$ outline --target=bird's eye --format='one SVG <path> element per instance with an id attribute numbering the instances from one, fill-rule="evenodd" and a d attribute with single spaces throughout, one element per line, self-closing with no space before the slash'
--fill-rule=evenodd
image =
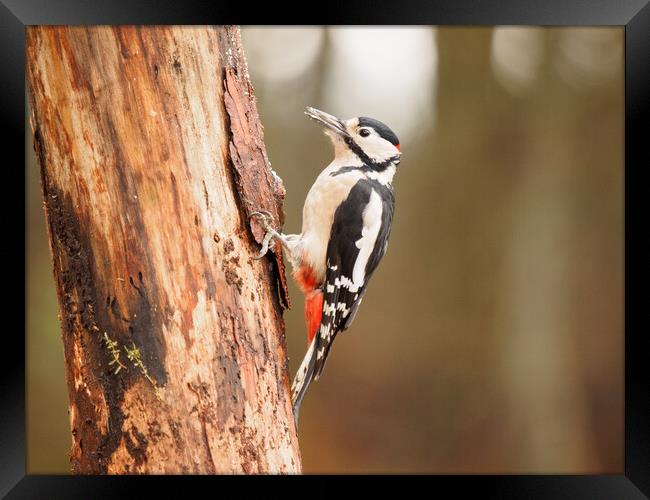
<path id="1" fill-rule="evenodd" d="M 367 129 L 361 129 L 359 132 L 359 134 L 363 137 L 368 137 L 370 135 L 370 131 Z"/>

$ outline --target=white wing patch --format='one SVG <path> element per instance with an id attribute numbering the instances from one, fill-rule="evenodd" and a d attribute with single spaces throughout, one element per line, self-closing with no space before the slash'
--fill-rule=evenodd
<path id="1" fill-rule="evenodd" d="M 345 276 L 339 276 L 341 277 L 336 277 L 334 283 L 334 287 L 338 288 L 343 287 L 347 289 L 353 293 L 357 292 L 359 288 L 363 283 L 359 284 Z M 358 263 L 358 258 L 357 261 Z"/>
<path id="2" fill-rule="evenodd" d="M 352 280 L 356 289 L 349 288 L 350 292 L 355 292 L 359 287 L 364 286 L 366 266 L 374 248 L 381 227 L 383 206 L 380 195 L 373 189 L 371 192 L 368 203 L 363 212 L 363 223 L 362 236 L 355 244 L 360 250 L 354 266 Z"/>

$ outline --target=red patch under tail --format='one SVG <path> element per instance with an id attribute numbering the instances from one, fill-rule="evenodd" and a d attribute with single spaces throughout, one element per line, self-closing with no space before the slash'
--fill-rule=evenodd
<path id="1" fill-rule="evenodd" d="M 305 295 L 305 320 L 307 328 L 307 335 L 309 344 L 313 340 L 319 327 L 321 321 L 323 301 L 323 293 L 318 287 L 315 275 L 311 267 L 304 265 L 296 270 L 293 275 Z"/>
<path id="2" fill-rule="evenodd" d="M 311 343 L 317 332 L 321 322 L 323 303 L 323 294 L 321 290 L 317 289 L 308 293 L 305 298 L 305 320 L 307 327 L 308 344 Z"/>
<path id="3" fill-rule="evenodd" d="M 304 294 L 308 294 L 316 288 L 316 279 L 313 271 L 310 266 L 302 265 L 295 272 L 294 270 L 293 276 L 299 285 Z"/>

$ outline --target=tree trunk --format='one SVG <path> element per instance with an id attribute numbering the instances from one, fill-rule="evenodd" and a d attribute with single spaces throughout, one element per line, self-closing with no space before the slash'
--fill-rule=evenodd
<path id="1" fill-rule="evenodd" d="M 44 27 L 27 29 L 28 80 L 32 110 L 31 122 L 41 171 L 44 200 L 60 310 L 69 395 L 72 436 L 71 465 L 75 473 L 293 473 L 302 470 L 291 408 L 282 308 L 288 304 L 281 254 L 253 261 L 263 235 L 257 223 L 248 223 L 252 210 L 268 210 L 281 226 L 284 187 L 270 169 L 237 27 Z"/>

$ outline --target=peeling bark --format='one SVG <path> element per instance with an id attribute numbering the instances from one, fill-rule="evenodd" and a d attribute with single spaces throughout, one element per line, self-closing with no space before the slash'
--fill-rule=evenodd
<path id="1" fill-rule="evenodd" d="M 270 169 L 238 31 L 230 27 L 38 27 L 27 28 L 28 81 L 32 108 L 31 121 L 39 163 L 60 313 L 68 384 L 73 442 L 70 457 L 73 473 L 293 473 L 301 470 L 297 439 L 292 417 L 282 308 L 288 304 L 282 254 L 253 261 L 263 235 L 260 227 L 247 221 L 252 210 L 267 210 L 281 226 L 284 187 Z"/>

